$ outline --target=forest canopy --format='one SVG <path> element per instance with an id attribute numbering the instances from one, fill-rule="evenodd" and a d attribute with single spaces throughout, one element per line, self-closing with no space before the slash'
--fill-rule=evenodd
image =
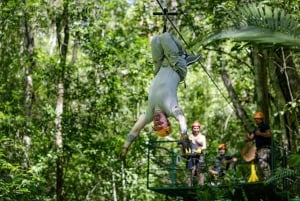
<path id="1" fill-rule="evenodd" d="M 164 200 L 164 196 L 147 189 L 147 146 L 150 140 L 162 140 L 153 133 L 152 124 L 147 126 L 133 144 L 127 156 L 125 164 L 119 161 L 119 154 L 123 144 L 133 124 L 146 107 L 149 86 L 155 70 L 151 56 L 150 41 L 153 36 L 163 32 L 164 18 L 152 14 L 162 11 L 157 1 L 123 0 L 110 1 L 104 0 L 77 1 L 67 0 L 51 1 L 35 0 L 1 0 L 0 5 L 0 122 L 1 134 L 0 159 L 1 163 L 0 192 L 0 199 L 5 201 L 62 200 Z M 266 115 L 265 121 L 271 125 L 274 142 L 292 155 L 289 165 L 299 165 L 299 157 L 300 82 L 299 31 L 300 9 L 298 0 L 282 1 L 247 1 L 217 0 L 211 1 L 163 0 L 162 5 L 178 14 L 165 19 L 167 29 L 178 37 L 190 54 L 201 54 L 201 60 L 190 68 L 184 84 L 180 84 L 178 92 L 179 101 L 187 119 L 189 134 L 193 120 L 201 122 L 201 131 L 207 138 L 207 156 L 208 160 L 215 155 L 218 144 L 225 143 L 230 147 L 230 153 L 240 158 L 240 151 L 245 143 L 245 130 L 251 130 L 254 124 L 252 117 L 256 111 L 261 111 Z M 170 119 L 174 128 L 168 139 L 178 140 L 180 132 L 175 119 Z"/>

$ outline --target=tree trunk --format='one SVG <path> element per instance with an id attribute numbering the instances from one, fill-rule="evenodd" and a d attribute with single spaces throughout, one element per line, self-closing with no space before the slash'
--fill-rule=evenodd
<path id="1" fill-rule="evenodd" d="M 121 173 L 122 187 L 123 201 L 126 201 L 127 200 L 125 195 L 126 189 L 126 178 L 125 171 L 124 162 L 122 162 L 121 167 Z"/>
<path id="2" fill-rule="evenodd" d="M 117 201 L 117 193 L 116 182 L 114 173 L 113 168 L 111 172 L 112 172 L 112 185 L 113 197 L 113 201 Z"/>
<path id="3" fill-rule="evenodd" d="M 62 124 L 61 120 L 63 111 L 63 101 L 64 91 L 64 87 L 62 82 L 59 82 L 58 87 L 58 95 L 56 109 L 56 117 L 55 121 L 56 133 L 56 138 L 55 142 L 56 142 L 57 155 L 56 168 L 56 188 L 57 200 L 59 201 L 63 201 L 63 181 L 64 183 L 63 176 L 63 143 L 62 128 Z"/>
<path id="4" fill-rule="evenodd" d="M 28 13 L 24 10 L 24 25 L 23 29 L 24 34 L 25 54 L 25 64 L 24 68 L 25 76 L 25 101 L 24 106 L 25 104 L 26 120 L 27 122 L 31 122 L 32 114 L 32 104 L 34 96 L 33 89 L 32 71 L 35 66 L 34 51 L 35 48 L 34 37 L 31 27 L 29 23 L 29 17 Z M 22 133 L 22 139 L 20 139 L 24 142 L 25 146 L 24 153 L 25 157 L 25 161 L 24 166 L 29 168 L 30 164 L 29 155 L 30 148 L 31 136 L 26 135 L 25 137 Z M 26 5 L 26 0 L 23 0 L 24 5 Z"/>
<path id="5" fill-rule="evenodd" d="M 267 67 L 268 65 L 267 55 L 267 50 L 262 51 L 260 47 L 258 46 L 254 46 L 253 51 L 253 59 L 254 73 L 255 79 L 256 97 L 257 111 L 259 111 L 263 112 L 265 117 L 264 120 L 267 124 L 270 124 L 269 112 L 269 108 L 270 104 L 269 104 L 268 75 Z"/>
<path id="6" fill-rule="evenodd" d="M 55 121 L 56 131 L 56 140 L 57 158 L 56 165 L 57 163 L 56 170 L 56 191 L 57 201 L 64 201 L 64 192 L 63 190 L 64 186 L 63 169 L 64 171 L 63 148 L 63 144 L 62 121 L 62 117 L 64 104 L 64 90 L 65 86 L 64 85 L 65 71 L 67 55 L 68 50 L 69 38 L 69 31 L 68 18 L 69 20 L 68 11 L 68 0 L 63 3 L 63 11 L 62 16 L 58 17 L 56 23 L 57 36 L 60 53 L 60 71 L 58 75 L 59 76 L 58 87 L 58 94 L 56 110 L 56 117 Z M 62 35 L 65 36 L 62 41 Z M 63 35 L 61 32 L 62 29 Z"/>
<path id="7" fill-rule="evenodd" d="M 285 105 L 282 105 L 282 108 L 277 108 L 284 113 L 284 126 L 286 134 L 288 138 L 289 149 L 294 152 L 298 151 L 297 150 L 297 146 L 300 141 L 299 132 L 298 127 L 299 129 L 299 119 L 300 117 L 297 111 L 297 100 L 300 93 L 300 77 L 298 73 L 289 50 L 280 48 L 275 51 L 276 55 L 275 62 L 275 72 L 278 83 L 280 88 L 280 92 L 284 97 L 285 101 Z M 279 93 L 277 90 L 276 93 L 277 95 Z"/>
<path id="8" fill-rule="evenodd" d="M 275 114 L 272 128 L 275 130 L 282 130 L 281 140 L 282 142 L 283 147 L 288 149 L 290 146 L 290 142 L 289 138 L 285 129 L 285 119 L 284 114 L 282 115 L 280 111 L 282 111 L 286 103 L 285 102 L 285 98 L 281 90 L 279 81 L 276 74 L 276 66 L 274 66 L 274 57 L 270 57 L 269 60 L 269 68 L 270 84 L 275 93 L 271 100 L 273 100 L 272 104 L 273 103 L 275 107 L 273 110 L 274 116 Z"/>
<path id="9" fill-rule="evenodd" d="M 35 65 L 35 61 L 33 57 L 35 45 L 34 44 L 34 38 L 32 30 L 31 32 L 31 27 L 29 23 L 28 22 L 28 15 L 25 10 L 24 17 L 24 31 L 26 50 L 26 57 L 25 72 L 26 83 L 25 84 L 25 94 L 26 92 L 25 101 L 26 115 L 28 120 L 31 120 L 32 110 L 32 101 L 34 96 L 33 91 L 33 83 L 31 73 Z M 26 1 L 24 0 L 24 4 L 26 5 Z"/>
<path id="10" fill-rule="evenodd" d="M 255 127 L 254 125 L 249 118 L 246 112 L 240 103 L 234 88 L 233 87 L 230 79 L 225 68 L 225 66 L 223 63 L 222 72 L 222 79 L 230 97 L 231 101 L 232 102 L 235 109 L 236 114 L 238 118 L 242 121 L 247 132 L 249 132 L 249 133 L 254 131 Z"/>

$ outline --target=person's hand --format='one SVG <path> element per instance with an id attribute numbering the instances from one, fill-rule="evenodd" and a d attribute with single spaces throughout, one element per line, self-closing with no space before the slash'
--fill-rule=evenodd
<path id="1" fill-rule="evenodd" d="M 126 155 L 128 151 L 128 148 L 124 147 L 122 147 L 122 149 L 120 153 L 119 157 L 121 161 L 125 161 Z"/>
<path id="2" fill-rule="evenodd" d="M 203 142 L 200 142 L 196 141 L 197 145 L 201 147 L 203 146 Z"/>
<path id="3" fill-rule="evenodd" d="M 248 133 L 247 136 L 249 140 L 252 140 L 254 136 L 254 133 Z"/>
<path id="4" fill-rule="evenodd" d="M 200 147 L 196 149 L 198 150 L 195 151 L 196 154 L 201 154 L 202 153 L 202 149 Z"/>
<path id="5" fill-rule="evenodd" d="M 191 153 L 190 145 L 191 141 L 189 139 L 188 135 L 183 134 L 182 133 L 181 138 L 178 142 L 178 145 L 180 145 L 184 153 L 184 154 L 188 154 Z"/>
<path id="6" fill-rule="evenodd" d="M 210 170 L 210 172 L 213 176 L 217 177 L 215 176 L 218 176 L 218 172 L 214 170 Z"/>
<path id="7" fill-rule="evenodd" d="M 262 133 L 258 130 L 256 130 L 255 133 L 256 136 L 262 136 Z"/>
<path id="8" fill-rule="evenodd" d="M 236 163 L 237 162 L 237 158 L 235 157 L 233 157 L 232 160 L 233 163 Z"/>

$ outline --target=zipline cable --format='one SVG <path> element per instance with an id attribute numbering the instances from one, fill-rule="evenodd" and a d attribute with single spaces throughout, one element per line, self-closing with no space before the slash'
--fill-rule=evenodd
<path id="1" fill-rule="evenodd" d="M 188 44 L 182 35 L 177 28 L 173 22 L 165 12 L 164 14 L 164 9 L 162 5 L 159 0 L 156 0 L 156 1 L 159 5 L 162 10 L 164 17 L 166 17 L 171 24 L 172 26 L 180 37 L 182 41 L 183 41 L 187 48 L 187 49 L 191 49 L 190 48 Z M 227 98 L 225 96 L 222 92 L 221 90 L 214 80 L 208 72 L 204 65 L 200 62 L 199 62 L 202 68 L 209 78 L 213 83 L 221 95 L 229 105 L 231 105 Z M 194 55 L 193 51 L 192 52 Z"/>
<path id="2" fill-rule="evenodd" d="M 164 13 L 164 9 L 162 5 L 159 1 L 160 0 L 156 0 L 162 10 L 164 17 L 166 17 L 171 24 L 172 26 L 178 34 L 189 50 L 189 46 L 188 44 L 185 40 L 184 38 L 179 31 L 175 25 L 172 21 L 167 14 Z"/>

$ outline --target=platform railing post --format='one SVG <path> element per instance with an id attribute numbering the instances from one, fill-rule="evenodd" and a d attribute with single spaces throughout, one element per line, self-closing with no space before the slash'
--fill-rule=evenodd
<path id="1" fill-rule="evenodd" d="M 147 143 L 147 189 L 149 189 L 149 184 L 150 180 L 149 182 L 150 175 L 149 177 L 150 171 L 150 146 L 151 142 L 150 144 L 148 140 Z"/>
<path id="2" fill-rule="evenodd" d="M 176 166 L 175 159 L 175 155 L 173 151 L 171 153 L 171 169 L 170 174 L 171 186 L 175 186 L 175 164 Z"/>

